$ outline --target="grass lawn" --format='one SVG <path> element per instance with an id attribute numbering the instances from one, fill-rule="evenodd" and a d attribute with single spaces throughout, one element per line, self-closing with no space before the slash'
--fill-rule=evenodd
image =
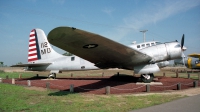
<path id="1" fill-rule="evenodd" d="M 8 112 L 12 111 L 16 112 L 31 112 L 35 111 L 40 112 L 53 112 L 57 111 L 62 112 L 89 112 L 125 112 L 136 109 L 143 108 L 171 101 L 183 97 L 182 95 L 174 94 L 158 94 L 141 96 L 137 96 L 133 94 L 113 95 L 102 95 L 84 94 L 76 93 L 72 94 L 66 91 L 55 91 L 51 90 L 47 91 L 45 88 L 39 89 L 29 89 L 33 87 L 27 87 L 8 84 L 0 83 L 0 112 Z M 6 78 L 7 75 L 10 78 L 18 78 L 20 73 L 22 74 L 22 78 L 33 77 L 35 76 L 35 73 L 30 72 L 16 73 L 17 72 L 10 73 L 0 72 L 0 78 Z M 112 72 L 103 72 L 107 75 L 117 73 L 116 71 Z M 128 71 L 124 71 L 128 73 L 123 73 L 122 74 L 131 74 L 133 73 Z M 96 74 L 96 71 L 90 71 L 90 74 Z M 174 76 L 174 73 L 168 73 L 167 76 L 169 75 Z M 163 74 L 161 72 L 155 75 L 159 76 Z M 69 72 L 67 77 L 70 77 L 70 72 Z M 100 72 L 97 76 L 102 75 Z M 195 76 L 192 78 L 196 78 L 196 74 Z M 78 72 L 74 74 L 79 74 Z M 65 73 L 61 75 L 64 76 Z M 46 76 L 46 73 L 43 75 Z"/>
<path id="2" fill-rule="evenodd" d="M 167 95 L 162 95 L 154 94 L 156 95 L 136 96 L 130 94 L 128 95 L 104 95 L 82 94 L 76 93 L 72 94 L 70 93 L 65 91 L 61 92 L 55 91 L 48 91 L 44 89 L 42 90 L 33 90 L 27 89 L 30 87 L 26 87 L 8 84 L 0 83 L 0 111 L 11 112 L 9 111 L 14 111 L 24 112 L 22 111 L 31 112 L 35 111 L 40 112 L 47 112 L 45 111 L 52 112 L 58 111 L 61 112 L 89 112 L 107 112 L 107 111 L 111 112 L 115 112 L 117 111 L 122 112 L 126 112 L 132 110 L 151 106 L 156 105 L 174 100 L 183 97 L 183 96 L 175 94 Z"/>

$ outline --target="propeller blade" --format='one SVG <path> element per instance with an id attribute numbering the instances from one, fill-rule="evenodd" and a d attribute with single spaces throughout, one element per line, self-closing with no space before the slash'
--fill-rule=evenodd
<path id="1" fill-rule="evenodd" d="M 181 40 L 181 50 L 183 48 L 184 44 L 184 33 Z"/>

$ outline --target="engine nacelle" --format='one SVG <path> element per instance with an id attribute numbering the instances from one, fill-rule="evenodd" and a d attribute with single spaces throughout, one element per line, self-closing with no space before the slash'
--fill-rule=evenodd
<path id="1" fill-rule="evenodd" d="M 158 62 L 157 64 L 159 68 L 161 68 L 165 67 L 169 65 L 169 61 L 161 61 L 163 62 Z"/>
<path id="2" fill-rule="evenodd" d="M 166 43 L 153 46 L 143 49 L 141 51 L 146 54 L 152 57 L 152 61 L 151 59 L 150 63 L 154 63 L 163 61 L 177 59 L 177 58 L 181 58 L 182 54 L 181 47 L 179 43 L 177 42 L 169 42 L 171 43 Z"/>
<path id="3" fill-rule="evenodd" d="M 139 74 L 145 74 L 154 73 L 160 71 L 159 66 L 158 68 L 157 64 L 150 64 L 146 65 L 142 65 L 136 66 L 134 68 L 134 73 Z"/>

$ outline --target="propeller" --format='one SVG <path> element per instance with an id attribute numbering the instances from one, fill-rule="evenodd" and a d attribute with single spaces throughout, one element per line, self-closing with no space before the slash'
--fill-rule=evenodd
<path id="1" fill-rule="evenodd" d="M 183 49 L 184 43 L 184 33 L 181 40 L 181 49 Z"/>
<path id="2" fill-rule="evenodd" d="M 185 56 L 183 52 L 184 51 L 183 46 L 184 48 L 184 33 L 181 40 L 181 46 L 182 54 L 182 58 L 184 66 L 185 66 Z"/>

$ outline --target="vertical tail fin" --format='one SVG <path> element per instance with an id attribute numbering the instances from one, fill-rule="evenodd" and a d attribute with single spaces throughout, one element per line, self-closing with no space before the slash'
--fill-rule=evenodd
<path id="1" fill-rule="evenodd" d="M 33 29 L 30 33 L 29 43 L 28 58 L 28 62 L 31 63 L 35 63 L 35 61 L 42 60 L 47 60 L 51 58 L 55 58 L 63 56 L 54 51 L 49 43 L 45 34 L 43 30 L 39 29 Z"/>

